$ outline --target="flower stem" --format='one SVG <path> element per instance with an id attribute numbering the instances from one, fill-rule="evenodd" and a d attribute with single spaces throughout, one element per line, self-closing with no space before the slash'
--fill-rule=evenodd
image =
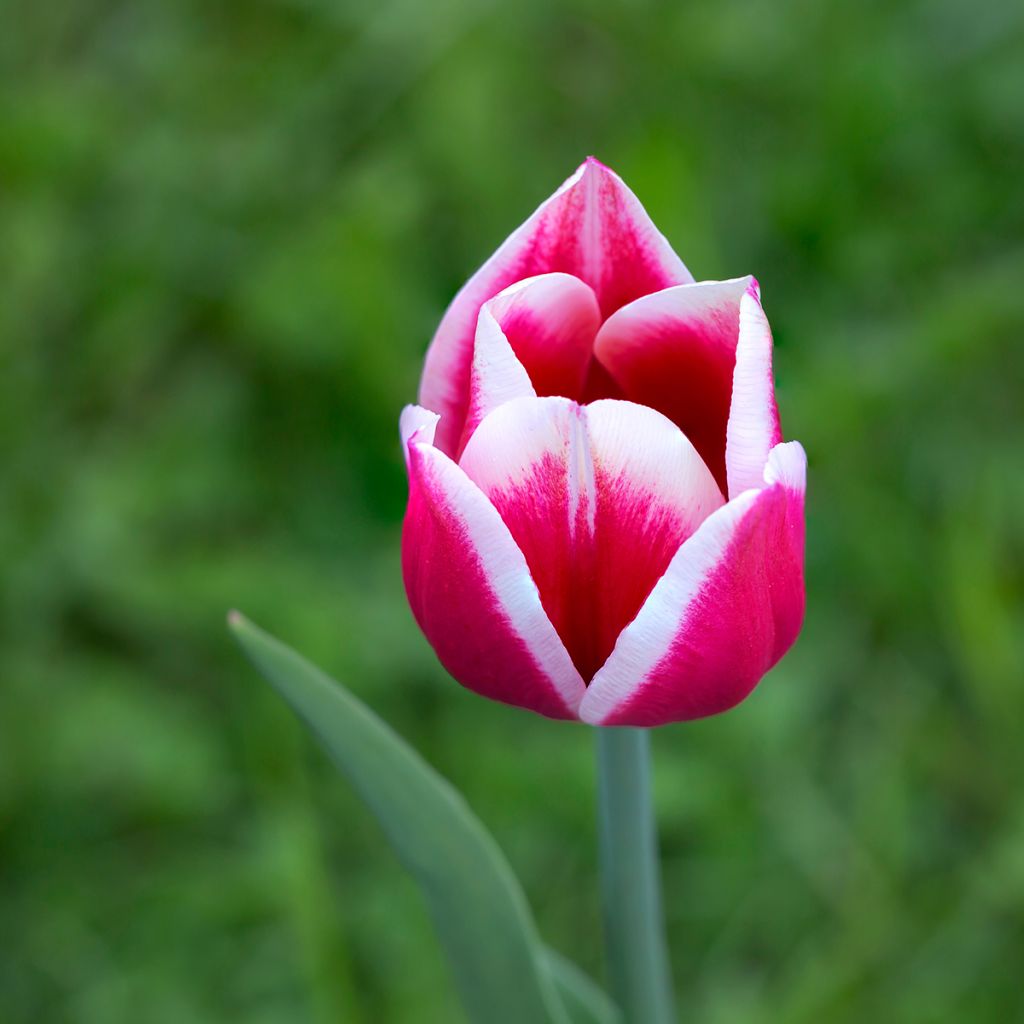
<path id="1" fill-rule="evenodd" d="M 601 872 L 606 949 L 611 993 L 623 1012 L 625 1024 L 674 1024 L 673 996 L 665 939 L 655 821 L 651 797 L 649 737 L 647 730 L 627 728 L 601 728 L 597 730 Z"/>

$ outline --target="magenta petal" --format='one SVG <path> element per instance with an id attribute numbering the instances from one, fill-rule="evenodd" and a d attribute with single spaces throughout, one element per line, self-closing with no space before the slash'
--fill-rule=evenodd
<path id="1" fill-rule="evenodd" d="M 590 724 L 652 726 L 720 713 L 742 700 L 794 642 L 804 616 L 803 582 L 805 455 L 796 441 L 772 449 L 760 490 L 745 491 L 710 516 L 680 548 L 636 617 L 622 633 L 610 657 L 591 682 L 580 708 L 580 717 Z"/>
<path id="2" fill-rule="evenodd" d="M 507 288 L 488 302 L 485 307 L 493 315 L 528 374 L 537 395 L 545 396 L 558 395 L 575 399 L 581 395 L 592 353 L 594 339 L 601 322 L 600 310 L 594 292 L 579 279 L 563 273 L 551 273 L 525 279 Z"/>
<path id="3" fill-rule="evenodd" d="M 454 452 L 462 433 L 467 405 L 474 334 L 480 307 L 504 288 L 527 277 L 560 271 L 580 279 L 593 290 L 604 317 L 624 304 L 651 292 L 692 280 L 692 276 L 651 221 L 634 195 L 614 172 L 591 158 L 515 232 L 464 286 L 448 309 L 429 348 L 420 387 L 420 404 L 441 414 L 437 445 L 448 454 Z"/>
<path id="4" fill-rule="evenodd" d="M 727 480 L 726 440 L 741 328 L 741 304 L 747 292 L 756 287 L 750 277 L 732 280 L 681 285 L 642 297 L 617 311 L 602 325 L 594 344 L 595 358 L 604 366 L 629 400 L 655 408 L 675 422 L 691 440 L 725 492 Z M 768 449 L 764 448 L 756 471 L 759 483 Z M 767 374 L 770 382 L 770 349 Z"/>
<path id="5" fill-rule="evenodd" d="M 487 302 L 481 309 L 475 337 L 469 394 L 470 400 L 458 450 L 459 454 L 481 420 L 493 409 L 512 398 L 554 394 L 577 398 L 582 392 L 592 358 L 593 341 L 599 325 L 599 311 L 592 290 L 576 278 L 563 274 L 547 274 L 517 282 Z"/>
<path id="6" fill-rule="evenodd" d="M 723 500 L 715 482 L 686 437 L 667 419 L 653 410 L 626 402 L 605 400 L 582 406 L 563 398 L 518 399 L 502 405 L 484 419 L 465 448 L 460 465 L 491 500 L 524 555 L 547 612 L 584 679 L 590 679 L 610 653 L 622 628 L 632 619 L 682 543 Z"/>
<path id="7" fill-rule="evenodd" d="M 428 444 L 415 439 L 416 426 L 408 421 L 414 432 L 409 447 L 410 497 L 403 528 L 402 557 L 406 590 L 415 618 L 446 669 L 464 686 L 494 700 L 528 708 L 553 718 L 573 719 L 585 686 L 545 612 L 525 560 L 494 507 L 485 496 L 448 457 Z"/>

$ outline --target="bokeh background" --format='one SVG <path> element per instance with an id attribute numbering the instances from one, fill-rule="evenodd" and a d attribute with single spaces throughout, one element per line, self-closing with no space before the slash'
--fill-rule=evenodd
<path id="1" fill-rule="evenodd" d="M 654 735 L 666 894 L 681 1017 L 692 1024 L 1001 1023 L 1024 1019 L 1024 411 L 1024 8 L 1013 2 L 744 3 L 732 0 L 483 3 L 403 0 L 9 1 L 0 40 L 0 1015 L 5 1024 L 446 1023 L 462 1019 L 421 904 L 368 814 L 230 642 L 223 616 L 234 605 L 341 678 L 460 787 L 509 855 L 549 942 L 600 975 L 591 735 L 474 698 L 448 680 L 414 626 L 403 599 L 397 548 L 405 491 L 395 417 L 415 392 L 421 356 L 448 299 L 494 247 L 591 152 L 621 171 L 699 278 L 757 273 L 775 332 L 783 425 L 810 453 L 809 615 L 799 646 L 737 712 Z"/>

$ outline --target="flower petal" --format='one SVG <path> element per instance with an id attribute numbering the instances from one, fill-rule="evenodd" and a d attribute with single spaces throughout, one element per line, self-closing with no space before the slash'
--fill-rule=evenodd
<path id="1" fill-rule="evenodd" d="M 620 306 L 650 292 L 693 280 L 691 275 L 652 222 L 637 199 L 616 174 L 591 158 L 506 241 L 458 293 L 445 315 L 428 351 L 420 388 L 420 404 L 442 414 L 437 443 L 446 453 L 453 453 L 461 436 L 467 404 L 474 335 L 480 307 L 504 288 L 524 278 L 558 271 L 576 276 L 593 289 L 604 317 Z"/>
<path id="2" fill-rule="evenodd" d="M 794 642 L 802 621 L 804 606 L 803 578 L 805 455 L 797 441 L 774 447 L 763 475 L 764 489 L 745 491 L 709 517 L 680 548 L 634 620 L 624 629 L 610 657 L 591 682 L 580 708 L 580 717 L 590 724 L 648 726 L 698 718 L 724 711 L 741 701 Z"/>
<path id="3" fill-rule="evenodd" d="M 525 279 L 507 288 L 485 305 L 502 329 L 516 355 L 525 368 L 538 396 L 558 395 L 575 399 L 580 397 L 591 359 L 594 339 L 601 322 L 601 314 L 594 292 L 578 278 L 562 273 L 549 273 Z"/>
<path id="4" fill-rule="evenodd" d="M 458 466 L 437 449 L 414 438 L 409 445 L 410 469 L 410 497 L 403 529 L 402 558 L 406 592 L 416 620 L 444 666 L 462 685 L 492 699 L 531 709 L 553 718 L 573 719 L 585 686 L 546 614 L 524 558 L 494 507 Z"/>
<path id="5" fill-rule="evenodd" d="M 403 452 L 408 470 L 410 459 L 410 444 L 415 441 L 433 445 L 437 425 L 440 418 L 437 414 L 432 412 L 417 405 L 406 405 L 400 414 L 399 429 Z"/>
<path id="6" fill-rule="evenodd" d="M 771 330 L 760 303 L 756 281 L 741 298 L 739 313 L 739 326 L 725 454 L 728 482 L 728 495 L 734 496 L 751 487 L 760 487 L 763 469 L 770 451 L 783 440 L 776 402 L 772 362 L 773 344 Z"/>
<path id="7" fill-rule="evenodd" d="M 638 299 L 614 313 L 600 329 L 594 343 L 594 356 L 609 372 L 628 399 L 659 410 L 675 422 L 691 440 L 725 492 L 727 479 L 726 438 L 741 321 L 740 310 L 745 293 L 755 285 L 751 277 L 719 282 L 704 282 L 673 287 Z M 758 467 L 758 486 L 767 448 Z"/>
<path id="8" fill-rule="evenodd" d="M 515 398 L 536 397 L 536 393 L 525 368 L 517 357 L 501 327 L 491 312 L 490 304 L 486 304 L 481 310 L 477 328 L 470 385 L 470 401 L 459 449 L 460 454 L 483 418 L 500 405 Z"/>
<path id="9" fill-rule="evenodd" d="M 501 406 L 483 420 L 464 450 L 460 465 L 490 498 L 526 559 L 546 611 L 584 679 L 590 679 L 606 659 L 623 627 L 632 619 L 682 543 L 723 500 L 715 482 L 686 437 L 672 423 L 653 410 L 625 402 L 604 399 L 584 407 L 564 398 L 517 399 Z"/>
<path id="10" fill-rule="evenodd" d="M 498 405 L 513 398 L 555 394 L 579 399 L 592 361 L 592 345 L 601 319 L 596 300 L 590 288 L 568 274 L 548 274 L 522 280 L 506 289 L 481 307 L 474 345 L 468 409 L 458 450 L 459 454 L 483 417 Z"/>

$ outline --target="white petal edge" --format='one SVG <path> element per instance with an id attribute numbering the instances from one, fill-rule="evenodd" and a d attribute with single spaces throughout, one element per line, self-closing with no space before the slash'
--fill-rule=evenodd
<path id="1" fill-rule="evenodd" d="M 409 463 L 409 444 L 415 441 L 428 445 L 433 445 L 437 425 L 440 419 L 440 415 L 418 405 L 411 404 L 404 407 L 400 415 L 399 426 L 403 455 L 408 469 Z"/>
<path id="2" fill-rule="evenodd" d="M 448 507 L 458 518 L 475 553 L 492 592 L 513 633 L 518 636 L 571 714 L 576 716 L 586 688 L 562 641 L 543 608 L 538 590 L 522 553 L 496 509 L 480 488 L 447 456 L 431 444 L 413 441 L 427 471 L 444 494 Z"/>
<path id="3" fill-rule="evenodd" d="M 476 331 L 470 387 L 470 401 L 464 433 L 464 439 L 472 435 L 478 425 L 491 411 L 511 400 L 524 397 L 536 397 L 536 392 L 524 367 L 515 354 L 492 310 L 490 302 L 481 308 Z"/>
<path id="4" fill-rule="evenodd" d="M 742 294 L 752 286 L 753 278 L 747 275 L 739 278 L 716 281 L 702 281 L 672 286 L 636 299 L 617 310 L 602 324 L 594 343 L 594 353 L 610 370 L 618 351 L 630 349 L 633 333 L 679 321 L 687 325 L 699 325 L 703 318 L 736 300 L 740 306 Z"/>
<path id="5" fill-rule="evenodd" d="M 775 401 L 772 362 L 773 343 L 770 326 L 759 300 L 759 290 L 755 282 L 740 301 L 739 330 L 730 411 L 726 434 L 726 466 L 729 495 L 734 496 L 751 487 L 759 487 L 769 451 L 781 440 Z"/>

